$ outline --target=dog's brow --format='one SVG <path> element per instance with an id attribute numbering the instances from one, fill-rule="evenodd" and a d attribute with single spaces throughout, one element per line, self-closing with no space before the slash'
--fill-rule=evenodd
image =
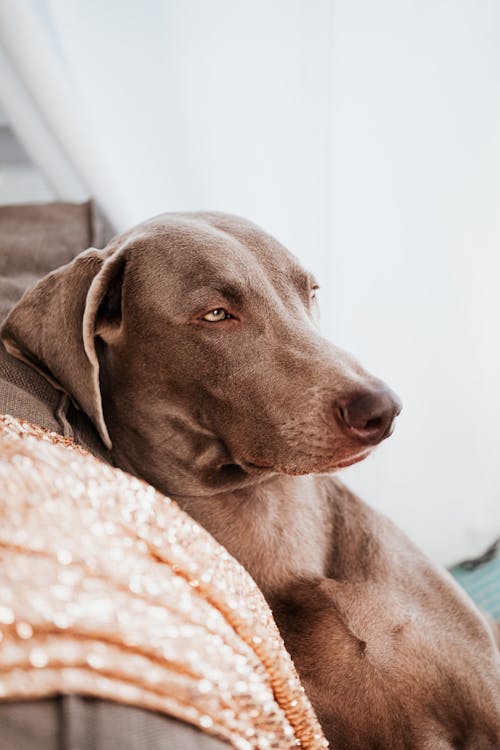
<path id="1" fill-rule="evenodd" d="M 213 283 L 209 283 L 198 289 L 198 293 L 215 293 L 221 295 L 230 301 L 237 304 L 241 304 L 243 297 L 242 291 L 234 285 L 224 282 L 215 282 Z"/>

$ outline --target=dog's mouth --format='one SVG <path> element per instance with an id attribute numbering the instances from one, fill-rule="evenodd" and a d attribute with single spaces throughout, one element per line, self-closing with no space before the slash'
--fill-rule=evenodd
<path id="1" fill-rule="evenodd" d="M 359 453 L 359 454 L 337 461 L 331 470 L 333 471 L 348 467 L 353 465 L 364 460 L 371 453 L 371 449 L 366 449 Z"/>
<path id="2" fill-rule="evenodd" d="M 366 448 L 355 454 L 340 459 L 334 460 L 330 457 L 325 457 L 324 465 L 316 467 L 307 466 L 302 467 L 287 467 L 260 459 L 256 460 L 245 459 L 237 462 L 246 473 L 261 475 L 259 474 L 280 473 L 294 475 L 301 475 L 313 473 L 333 472 L 353 465 L 365 459 L 371 452 L 372 448 Z"/>
<path id="3" fill-rule="evenodd" d="M 254 461 L 247 460 L 243 460 L 239 462 L 243 469 L 249 473 L 254 473 L 258 474 L 263 473 L 276 472 L 280 470 L 273 464 L 269 463 L 258 463 Z"/>

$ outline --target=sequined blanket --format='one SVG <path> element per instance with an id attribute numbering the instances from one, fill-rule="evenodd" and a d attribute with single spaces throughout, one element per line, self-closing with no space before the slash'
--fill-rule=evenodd
<path id="1" fill-rule="evenodd" d="M 321 748 L 327 745 L 262 595 L 249 575 L 212 537 L 168 499 L 143 482 L 103 463 L 65 438 L 6 416 L 0 416 L 0 700 L 21 699 L 69 692 L 97 696 L 160 711 L 192 723 L 244 750 L 255 748 Z"/>

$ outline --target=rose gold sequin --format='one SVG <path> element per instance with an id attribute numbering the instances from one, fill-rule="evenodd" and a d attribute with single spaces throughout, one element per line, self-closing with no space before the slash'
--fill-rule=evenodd
<path id="1" fill-rule="evenodd" d="M 210 535 L 168 499 L 143 482 L 101 462 L 67 439 L 7 416 L 0 416 L 0 696 L 8 699 L 41 697 L 60 692 L 77 692 L 130 703 L 176 716 L 228 741 L 238 750 L 317 749 L 328 746 L 280 637 L 267 604 L 252 579 Z"/>

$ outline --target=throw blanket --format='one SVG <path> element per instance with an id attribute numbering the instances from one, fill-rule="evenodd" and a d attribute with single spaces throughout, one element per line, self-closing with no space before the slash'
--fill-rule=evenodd
<path id="1" fill-rule="evenodd" d="M 143 482 L 99 461 L 68 439 L 6 416 L 0 416 L 0 699 L 25 699 L 63 693 L 88 694 L 148 708 L 188 721 L 244 750 L 255 748 L 321 748 L 327 745 L 261 592 L 246 572 L 212 537 L 168 499 Z"/>

